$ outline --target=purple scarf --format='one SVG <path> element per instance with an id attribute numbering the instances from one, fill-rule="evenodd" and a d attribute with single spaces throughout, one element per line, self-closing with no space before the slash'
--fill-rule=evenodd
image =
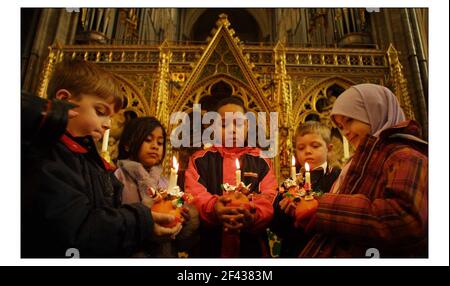
<path id="1" fill-rule="evenodd" d="M 395 95 L 386 87 L 374 84 L 360 84 L 351 87 L 345 91 L 338 97 L 333 106 L 331 113 L 331 117 L 334 122 L 334 115 L 341 115 L 359 120 L 368 124 L 371 126 L 371 135 L 377 137 L 383 130 L 391 127 L 406 119 L 402 109 Z"/>
<path id="2" fill-rule="evenodd" d="M 368 83 L 356 85 L 351 87 L 345 91 L 336 99 L 331 112 L 331 118 L 334 122 L 334 115 L 341 115 L 355 119 L 368 124 L 371 126 L 371 135 L 377 137 L 384 130 L 398 124 L 406 119 L 402 109 L 395 95 L 387 88 L 383 86 Z M 352 160 L 349 160 L 342 170 L 340 175 L 332 187 L 330 193 L 339 193 L 339 188 L 345 177 Z"/>

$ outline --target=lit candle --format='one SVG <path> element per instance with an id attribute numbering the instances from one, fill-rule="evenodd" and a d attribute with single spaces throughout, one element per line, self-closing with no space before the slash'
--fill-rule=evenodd
<path id="1" fill-rule="evenodd" d="M 292 156 L 291 165 L 291 176 L 292 180 L 294 180 L 295 182 L 296 178 L 296 169 L 295 165 L 296 163 L 295 158 L 296 157 Z"/>
<path id="2" fill-rule="evenodd" d="M 343 146 L 344 158 L 346 161 L 349 157 L 349 143 L 346 137 L 344 135 L 343 137 Z"/>
<path id="3" fill-rule="evenodd" d="M 109 139 L 110 129 L 108 129 L 104 132 L 102 144 L 102 148 L 101 150 L 102 152 L 106 152 L 108 148 L 108 143 Z"/>
<path id="4" fill-rule="evenodd" d="M 310 190 L 311 188 L 311 183 L 310 172 L 310 168 L 308 163 L 305 163 L 305 188 L 306 190 Z"/>
<path id="5" fill-rule="evenodd" d="M 173 165 L 170 172 L 169 183 L 169 188 L 168 186 L 169 191 L 173 189 L 176 185 L 177 187 L 177 179 L 178 175 L 177 174 L 179 166 L 179 165 L 174 155 L 173 157 Z"/>
<path id="6" fill-rule="evenodd" d="M 240 184 L 241 180 L 241 175 L 240 164 L 238 159 L 236 159 L 236 186 L 238 186 Z"/>

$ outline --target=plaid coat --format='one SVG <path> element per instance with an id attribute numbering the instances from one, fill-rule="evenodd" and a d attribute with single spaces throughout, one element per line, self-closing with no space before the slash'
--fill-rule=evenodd
<path id="1" fill-rule="evenodd" d="M 427 257 L 428 221 L 428 169 L 427 144 L 418 138 L 420 134 L 420 128 L 415 121 L 405 121 L 391 128 L 383 131 L 379 137 L 367 136 L 364 142 L 357 149 L 350 164 L 347 175 L 342 183 L 338 194 L 327 193 L 320 198 L 317 213 L 312 217 L 313 229 L 316 233 L 301 252 L 300 257 L 366 257 L 366 251 L 370 248 L 375 248 L 379 251 L 380 257 Z"/>

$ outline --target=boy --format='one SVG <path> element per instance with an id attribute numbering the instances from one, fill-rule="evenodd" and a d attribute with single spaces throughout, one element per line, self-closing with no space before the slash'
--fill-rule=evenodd
<path id="1" fill-rule="evenodd" d="M 127 257 L 144 245 L 154 236 L 172 235 L 181 229 L 181 224 L 169 230 L 156 224 L 174 220 L 172 216 L 151 213 L 147 206 L 139 203 L 121 206 L 121 194 L 122 186 L 108 170 L 108 165 L 98 154 L 95 143 L 102 138 L 104 131 L 109 128 L 110 117 L 121 108 L 122 102 L 116 77 L 88 62 L 75 60 L 60 63 L 56 67 L 48 88 L 48 97 L 67 101 L 77 105 L 73 110 L 78 114 L 74 117 L 69 118 L 66 132 L 57 143 L 43 150 L 37 149 L 22 168 L 23 185 L 22 190 L 22 257 L 64 257 L 68 249 L 75 248 L 81 257 Z"/>
<path id="2" fill-rule="evenodd" d="M 185 191 L 192 194 L 201 219 L 200 232 L 200 240 L 198 253 L 199 257 L 265 257 L 269 256 L 267 245 L 266 229 L 272 219 L 273 213 L 272 203 L 276 195 L 277 182 L 273 170 L 271 161 L 260 156 L 261 149 L 253 147 L 237 147 L 237 142 L 246 138 L 238 138 L 237 133 L 247 135 L 247 123 L 241 124 L 237 120 L 226 126 L 225 113 L 234 113 L 243 116 L 246 111 L 243 101 L 236 97 L 228 97 L 221 100 L 216 106 L 216 110 L 222 117 L 222 146 L 216 145 L 207 149 L 198 151 L 191 156 L 186 172 Z M 228 201 L 222 195 L 221 185 L 225 182 L 235 186 L 236 180 L 236 158 L 240 163 L 240 169 L 242 173 L 242 181 L 246 186 L 251 183 L 250 192 L 258 195 L 252 200 L 250 209 L 242 208 L 232 208 L 227 205 Z M 232 141 L 229 148 L 225 142 L 225 132 L 233 133 Z"/>
<path id="3" fill-rule="evenodd" d="M 334 182 L 340 174 L 340 169 L 334 168 L 329 165 L 327 160 L 328 154 L 332 149 L 330 129 L 322 123 L 314 121 L 308 121 L 298 127 L 295 134 L 295 158 L 301 167 L 300 170 L 304 172 L 303 166 L 308 163 L 311 170 L 311 184 L 315 192 L 329 192 Z M 288 198 L 283 199 L 280 194 L 274 204 L 275 212 L 272 229 L 282 240 L 281 257 L 297 257 L 302 249 L 306 244 L 309 237 L 300 229 L 293 230 L 295 218 L 294 215 L 296 204 Z"/>
<path id="4" fill-rule="evenodd" d="M 332 151 L 333 146 L 331 143 L 331 130 L 325 125 L 316 121 L 307 121 L 299 127 L 296 131 L 294 143 L 295 145 L 295 158 L 299 165 L 301 171 L 307 162 L 311 170 L 311 183 L 315 192 L 329 192 L 334 182 L 340 174 L 340 169 L 334 168 L 328 164 L 328 153 Z"/>

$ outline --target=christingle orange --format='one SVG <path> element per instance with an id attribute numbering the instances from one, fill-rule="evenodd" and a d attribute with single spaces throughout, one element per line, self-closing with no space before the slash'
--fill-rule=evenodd
<path id="1" fill-rule="evenodd" d="M 184 221 L 181 211 L 182 207 L 187 203 L 192 203 L 193 199 L 192 195 L 184 193 L 180 191 L 178 185 L 171 190 L 171 192 L 164 190 L 156 192 L 157 194 L 157 198 L 154 204 L 152 205 L 151 210 L 155 212 L 168 214 L 173 216 L 176 218 L 171 222 L 166 224 L 160 225 L 162 226 L 171 228 L 179 223 Z"/>

